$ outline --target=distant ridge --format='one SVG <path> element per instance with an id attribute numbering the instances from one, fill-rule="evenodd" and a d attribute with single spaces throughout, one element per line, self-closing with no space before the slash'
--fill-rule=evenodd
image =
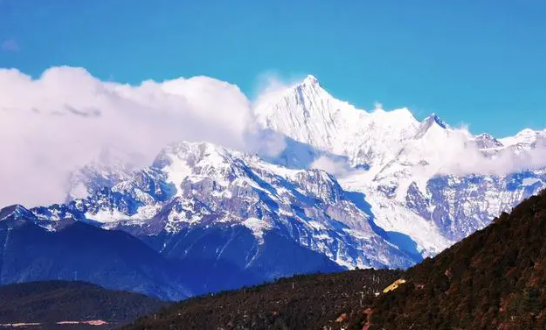
<path id="1" fill-rule="evenodd" d="M 77 281 L 39 281 L 25 283 L 0 286 L 0 323 L 9 329 L 5 324 L 41 324 L 27 327 L 29 328 L 48 329 L 78 329 L 88 326 L 87 322 L 95 322 L 94 329 L 107 329 L 114 328 L 131 321 L 140 316 L 156 311 L 167 304 L 159 300 L 139 294 L 120 291 L 108 290 L 93 284 Z M 26 328 L 20 326 L 16 328 Z"/>

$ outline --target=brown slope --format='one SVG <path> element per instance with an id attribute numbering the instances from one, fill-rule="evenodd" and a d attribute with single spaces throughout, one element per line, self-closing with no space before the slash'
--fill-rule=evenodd
<path id="1" fill-rule="evenodd" d="M 534 196 L 523 202 L 509 214 L 503 214 L 489 226 L 456 244 L 433 259 L 428 259 L 406 272 L 403 277 L 407 282 L 391 292 L 380 296 L 373 303 L 369 323 L 356 321 L 357 328 L 384 329 L 546 329 L 546 190 L 538 196 Z"/>
<path id="2" fill-rule="evenodd" d="M 277 282 L 240 290 L 221 293 L 216 295 L 189 299 L 160 312 L 139 320 L 124 329 L 146 329 L 150 330 L 173 329 L 198 329 L 202 330 L 213 329 L 296 329 L 300 330 L 311 329 L 340 329 L 353 317 L 361 313 L 362 307 L 370 303 L 375 293 L 399 277 L 402 272 L 385 270 L 356 270 L 341 273 L 298 276 L 282 279 Z"/>

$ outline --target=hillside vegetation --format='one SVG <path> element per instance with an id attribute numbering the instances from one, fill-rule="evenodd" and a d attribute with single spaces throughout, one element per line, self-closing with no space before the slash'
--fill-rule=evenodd
<path id="1" fill-rule="evenodd" d="M 120 291 L 107 290 L 95 285 L 83 282 L 51 281 L 42 281 L 8 285 L 0 287 L 0 324 L 27 323 L 41 323 L 45 329 L 53 329 L 55 324 L 62 321 L 77 321 L 102 320 L 113 326 L 117 326 L 132 321 L 138 317 L 155 311 L 166 305 L 164 302 L 139 294 Z M 68 328 L 73 329 L 78 327 L 66 325 L 58 328 Z"/>
<path id="2" fill-rule="evenodd" d="M 357 325 L 377 329 L 494 329 L 503 330 L 546 329 L 546 190 L 538 196 L 534 196 L 523 202 L 509 214 L 504 213 L 489 226 L 456 244 L 433 259 L 428 259 L 406 272 L 403 277 L 407 282 L 392 292 L 378 297 L 373 304 L 369 319 Z"/>
<path id="3" fill-rule="evenodd" d="M 398 278 L 401 272 L 385 270 L 355 270 L 341 273 L 298 276 L 282 279 L 274 283 L 221 293 L 216 295 L 193 298 L 179 303 L 159 312 L 140 319 L 124 329 L 203 329 L 297 329 L 301 330 L 310 329 L 336 329 L 358 314 L 363 306 L 370 304 L 375 294 Z"/>

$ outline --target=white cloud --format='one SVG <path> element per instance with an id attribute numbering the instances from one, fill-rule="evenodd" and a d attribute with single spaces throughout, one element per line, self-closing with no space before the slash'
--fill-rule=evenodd
<path id="1" fill-rule="evenodd" d="M 313 169 L 318 169 L 322 170 L 339 178 L 340 178 L 356 170 L 352 170 L 346 160 L 343 159 L 335 160 L 326 156 L 321 156 L 315 160 L 309 167 Z"/>
<path id="2" fill-rule="evenodd" d="M 263 74 L 259 76 L 257 87 L 255 99 L 255 104 L 264 105 L 271 101 L 275 101 L 279 99 L 286 90 L 299 84 L 300 84 L 305 77 L 305 75 L 296 75 L 286 78 L 282 78 L 276 73 L 272 72 L 268 72 Z"/>
<path id="3" fill-rule="evenodd" d="M 205 77 L 183 78 L 163 82 L 145 81 L 136 86 L 98 80 L 82 68 L 56 67 L 44 72 L 37 80 L 13 69 L 0 69 L 0 156 L 0 206 L 16 203 L 22 203 L 28 206 L 63 201 L 66 191 L 65 184 L 69 173 L 88 163 L 98 160 L 105 150 L 113 150 L 123 161 L 142 166 L 148 164 L 165 144 L 181 140 L 204 140 L 240 150 L 274 153 L 283 147 L 282 141 L 272 142 L 270 135 L 260 131 L 254 120 L 249 101 L 237 87 L 228 83 Z"/>
<path id="4" fill-rule="evenodd" d="M 405 156 L 412 159 L 411 163 L 416 163 L 420 160 L 425 160 L 431 175 L 439 174 L 450 175 L 466 175 L 470 174 L 503 176 L 512 173 L 524 170 L 540 169 L 546 166 L 546 141 L 539 142 L 533 147 L 526 147 L 522 148 L 515 146 L 493 149 L 486 151 L 480 150 L 474 141 L 474 137 L 468 130 L 468 126 L 463 124 L 460 128 L 453 129 L 431 136 L 426 136 L 421 140 L 413 142 L 405 152 Z"/>
<path id="5" fill-rule="evenodd" d="M 460 148 L 458 154 L 454 148 L 452 153 L 446 154 L 444 161 L 444 165 L 439 174 L 452 174 L 459 175 L 474 174 L 503 176 L 508 174 L 526 170 L 543 169 L 546 165 L 546 147 L 540 145 L 533 148 L 519 150 L 512 148 L 508 148 L 488 156 L 473 147 Z"/>

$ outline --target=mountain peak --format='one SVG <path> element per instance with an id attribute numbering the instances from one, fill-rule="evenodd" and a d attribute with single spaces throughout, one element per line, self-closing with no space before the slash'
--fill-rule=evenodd
<path id="1" fill-rule="evenodd" d="M 311 75 L 307 75 L 307 77 L 303 80 L 301 84 L 304 85 L 319 85 L 320 87 L 320 84 L 318 80 L 315 76 Z"/>
<path id="2" fill-rule="evenodd" d="M 9 206 L 0 209 L 0 220 L 4 220 L 10 218 L 31 217 L 33 217 L 32 213 L 27 209 L 24 206 L 17 204 Z"/>
<path id="3" fill-rule="evenodd" d="M 444 129 L 448 127 L 449 126 L 434 113 L 432 113 L 432 114 L 423 120 L 423 123 L 427 123 L 429 127 L 434 123 L 438 125 L 442 128 L 444 128 Z"/>
<path id="4" fill-rule="evenodd" d="M 299 94 L 304 93 L 302 94 L 307 96 L 308 98 L 310 94 L 320 94 L 323 98 L 327 93 L 329 97 L 328 92 L 323 89 L 319 81 L 316 77 L 312 75 L 308 75 L 307 77 L 298 84 L 296 85 L 294 90 Z"/>
<path id="5" fill-rule="evenodd" d="M 525 128 L 519 132 L 514 136 L 506 137 L 499 140 L 506 146 L 519 145 L 535 145 L 539 141 L 546 139 L 546 130 L 542 131 L 536 131 L 529 128 Z"/>
<path id="6" fill-rule="evenodd" d="M 491 140 L 495 138 L 491 135 L 487 133 L 482 133 L 478 135 L 477 134 L 476 139 L 484 139 Z"/>
<path id="7" fill-rule="evenodd" d="M 488 149 L 492 148 L 503 147 L 503 144 L 498 140 L 491 135 L 486 133 L 481 133 L 483 134 L 477 135 L 474 139 L 474 141 L 478 147 L 478 148 L 483 149 Z"/>
<path id="8" fill-rule="evenodd" d="M 443 121 L 435 114 L 433 113 L 422 121 L 416 135 L 415 136 L 416 139 L 423 137 L 432 127 L 436 127 L 440 129 L 441 130 L 447 129 L 448 125 Z"/>
<path id="9" fill-rule="evenodd" d="M 154 165 L 161 168 L 167 164 L 171 163 L 173 158 L 189 161 L 191 164 L 207 160 L 217 164 L 229 162 L 229 159 L 236 157 L 243 157 L 243 153 L 238 152 L 224 147 L 207 142 L 199 141 L 200 142 L 179 141 L 181 142 L 174 143 L 164 148 L 156 159 Z"/>

